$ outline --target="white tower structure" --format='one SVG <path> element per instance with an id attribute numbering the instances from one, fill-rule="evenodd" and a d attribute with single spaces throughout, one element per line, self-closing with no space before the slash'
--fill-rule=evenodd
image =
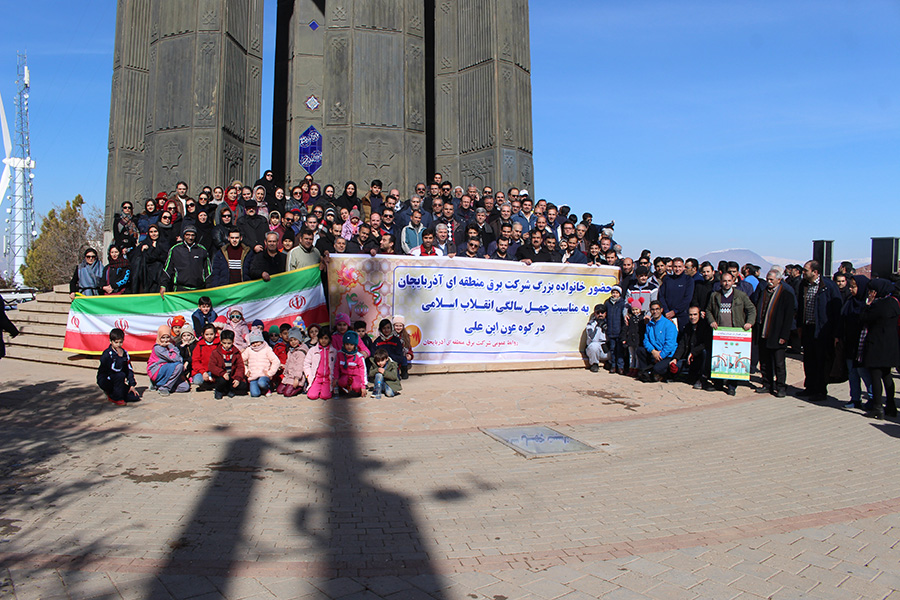
<path id="1" fill-rule="evenodd" d="M 0 207 L 4 199 L 8 201 L 5 212 L 4 243 L 3 252 L 6 264 L 7 278 L 12 273 L 17 284 L 21 285 L 23 281 L 21 271 L 27 252 L 36 236 L 33 195 L 33 171 L 35 164 L 31 158 L 28 104 L 30 89 L 30 75 L 25 54 L 18 54 L 18 76 L 17 83 L 15 140 L 11 139 L 4 108 L 0 97 L 0 122 L 5 156 L 3 160 L 4 167 L 0 181 Z"/>

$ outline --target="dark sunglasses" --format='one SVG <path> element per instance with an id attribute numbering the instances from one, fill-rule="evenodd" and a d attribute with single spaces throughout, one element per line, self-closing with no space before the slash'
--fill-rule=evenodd
<path id="1" fill-rule="evenodd" d="M 85 258 L 89 258 L 96 259 L 97 257 L 97 255 L 95 254 L 89 254 L 85 256 Z"/>

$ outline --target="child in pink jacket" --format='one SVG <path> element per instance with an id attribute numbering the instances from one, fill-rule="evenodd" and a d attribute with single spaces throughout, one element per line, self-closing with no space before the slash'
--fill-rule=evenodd
<path id="1" fill-rule="evenodd" d="M 286 397 L 291 397 L 299 394 L 303 391 L 307 379 L 303 369 L 308 348 L 303 342 L 303 333 L 300 328 L 294 327 L 288 333 L 289 346 L 287 352 L 281 384 L 277 387 L 277 392 L 282 394 Z"/>
<path id="2" fill-rule="evenodd" d="M 331 346 L 331 336 L 327 329 L 321 329 L 318 335 L 318 344 L 314 346 L 307 352 L 304 364 L 304 372 L 309 385 L 307 395 L 309 399 L 331 399 L 334 386 L 334 373 L 337 350 Z"/>
<path id="3" fill-rule="evenodd" d="M 365 357 L 358 351 L 358 334 L 352 330 L 343 334 L 343 348 L 337 352 L 334 377 L 339 388 L 343 394 L 351 394 L 363 397 L 366 395 L 366 376 Z"/>
<path id="4" fill-rule="evenodd" d="M 271 396 L 270 380 L 281 369 L 281 363 L 277 356 L 271 348 L 265 341 L 262 332 L 254 330 L 250 334 L 250 347 L 245 349 L 242 353 L 246 374 L 249 384 L 251 397 L 258 397 L 264 394 L 267 396 Z"/>

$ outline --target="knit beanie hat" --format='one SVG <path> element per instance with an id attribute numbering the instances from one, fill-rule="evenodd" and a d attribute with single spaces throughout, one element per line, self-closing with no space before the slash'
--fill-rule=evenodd
<path id="1" fill-rule="evenodd" d="M 349 325 L 351 325 L 351 321 L 348 315 L 344 313 L 338 313 L 335 317 L 335 324 L 342 323 Z"/>
<path id="2" fill-rule="evenodd" d="M 343 336 L 343 344 L 351 344 L 357 346 L 359 342 L 359 338 L 357 333 L 353 331 L 347 331 Z"/>
<path id="3" fill-rule="evenodd" d="M 296 339 L 303 342 L 305 336 L 304 335 L 302 329 L 293 326 L 290 330 L 288 335 L 289 339 Z"/>
<path id="4" fill-rule="evenodd" d="M 264 323 L 263 321 L 259 319 L 256 319 L 252 321 L 252 327 L 255 327 L 260 326 L 264 327 Z"/>
<path id="5" fill-rule="evenodd" d="M 265 342 L 262 332 L 257 330 L 253 330 L 250 334 L 249 338 L 249 342 L 252 344 L 256 342 Z"/>
<path id="6" fill-rule="evenodd" d="M 273 325 L 269 327 L 268 332 L 270 336 L 273 335 L 278 335 L 280 331 L 279 327 L 277 325 Z"/>

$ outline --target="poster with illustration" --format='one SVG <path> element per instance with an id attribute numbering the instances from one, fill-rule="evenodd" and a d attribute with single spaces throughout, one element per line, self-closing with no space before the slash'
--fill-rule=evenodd
<path id="1" fill-rule="evenodd" d="M 711 369 L 711 378 L 748 381 L 750 377 L 751 349 L 752 332 L 739 328 L 731 328 L 721 327 L 713 332 L 713 339 Z"/>

